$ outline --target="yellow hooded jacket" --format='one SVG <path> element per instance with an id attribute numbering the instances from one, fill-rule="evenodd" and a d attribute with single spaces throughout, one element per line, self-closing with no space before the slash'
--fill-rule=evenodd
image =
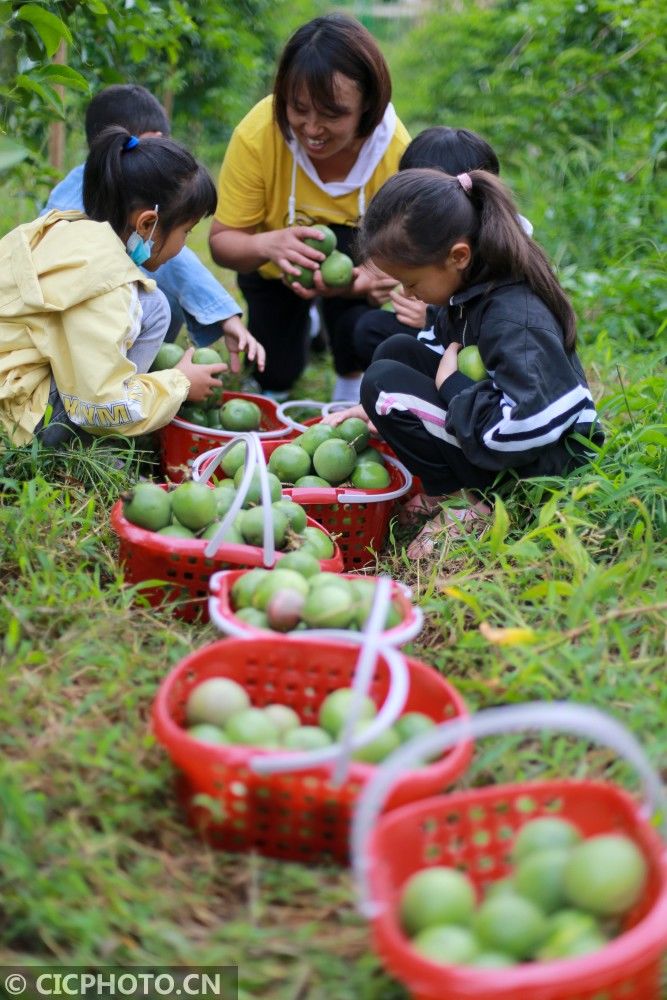
<path id="1" fill-rule="evenodd" d="M 0 240 L 0 420 L 16 445 L 28 444 L 47 407 L 52 372 L 70 420 L 90 432 L 136 435 L 164 426 L 173 418 L 189 391 L 189 380 L 180 371 L 173 369 L 140 375 L 126 354 L 140 332 L 142 313 L 137 290 L 140 285 L 150 292 L 156 285 L 130 259 L 121 240 L 107 223 L 92 222 L 79 212 L 52 211 L 34 221 L 16 228 Z"/>

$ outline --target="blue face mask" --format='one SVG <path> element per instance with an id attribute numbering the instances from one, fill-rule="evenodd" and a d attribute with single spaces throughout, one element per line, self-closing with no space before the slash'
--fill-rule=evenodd
<path id="1" fill-rule="evenodd" d="M 158 219 L 156 213 L 156 218 L 150 233 L 148 239 L 144 240 L 136 230 L 130 236 L 126 244 L 126 250 L 131 259 L 136 265 L 140 266 L 150 259 L 153 246 L 153 238 Z M 155 212 L 157 213 L 159 205 L 155 205 Z"/>

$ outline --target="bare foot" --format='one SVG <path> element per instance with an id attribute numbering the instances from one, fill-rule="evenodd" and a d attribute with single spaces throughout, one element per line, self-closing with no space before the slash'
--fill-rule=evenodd
<path id="1" fill-rule="evenodd" d="M 423 493 L 419 493 L 409 499 L 402 507 L 399 514 L 399 524 L 412 524 L 419 520 L 426 515 L 432 514 L 439 510 L 444 497 L 440 496 L 431 496 Z"/>
<path id="2" fill-rule="evenodd" d="M 472 506 L 461 509 L 452 509 L 444 510 L 434 518 L 427 522 L 419 533 L 407 548 L 407 554 L 410 559 L 416 559 L 428 557 L 433 553 L 437 538 L 446 532 L 448 538 L 455 538 L 488 524 L 488 516 L 491 512 L 488 506 L 480 501 Z"/>

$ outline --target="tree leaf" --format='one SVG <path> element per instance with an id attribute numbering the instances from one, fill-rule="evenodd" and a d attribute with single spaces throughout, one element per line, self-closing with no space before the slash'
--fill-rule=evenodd
<path id="1" fill-rule="evenodd" d="M 48 104 L 60 113 L 63 111 L 63 105 L 59 95 L 47 84 L 42 84 L 26 74 L 21 74 L 16 77 L 16 86 L 34 93 L 38 95 L 46 105 Z"/>
<path id="2" fill-rule="evenodd" d="M 38 69 L 37 74 L 40 79 L 46 79 L 50 85 L 54 85 L 58 84 L 87 93 L 90 89 L 88 81 L 78 72 L 67 65 L 57 64 L 50 64 Z"/>
<path id="3" fill-rule="evenodd" d="M 16 165 L 23 160 L 29 155 L 29 150 L 10 139 L 5 136 L 0 136 L 0 171 L 7 170 Z"/>
<path id="4" fill-rule="evenodd" d="M 25 21 L 32 25 L 42 41 L 49 58 L 53 56 L 57 50 L 60 43 L 63 39 L 69 43 L 73 40 L 71 33 L 67 25 L 59 17 L 42 7 L 32 4 L 25 4 L 18 9 L 15 15 L 17 19 Z"/>

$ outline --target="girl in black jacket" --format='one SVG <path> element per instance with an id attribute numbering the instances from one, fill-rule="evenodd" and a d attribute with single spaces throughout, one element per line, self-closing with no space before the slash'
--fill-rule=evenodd
<path id="1" fill-rule="evenodd" d="M 365 413 L 404 463 L 423 482 L 424 492 L 417 501 L 423 511 L 439 512 L 407 549 L 411 559 L 430 553 L 436 532 L 485 517 L 490 508 L 478 497 L 502 472 L 512 469 L 518 476 L 559 475 L 587 460 L 587 446 L 579 438 L 601 441 L 594 403 L 575 349 L 575 315 L 541 248 L 522 230 L 511 196 L 496 176 L 478 169 L 454 177 L 432 169 L 408 169 L 388 180 L 370 203 L 360 235 L 362 255 L 402 284 L 406 293 L 440 306 L 435 331 L 445 350 L 441 357 L 410 336 L 395 335 L 378 348 L 362 382 L 361 399 Z M 487 375 L 477 381 L 458 370 L 457 356 L 461 347 L 477 346 Z M 442 512 L 441 500 L 462 490 L 476 490 L 463 510 Z"/>

